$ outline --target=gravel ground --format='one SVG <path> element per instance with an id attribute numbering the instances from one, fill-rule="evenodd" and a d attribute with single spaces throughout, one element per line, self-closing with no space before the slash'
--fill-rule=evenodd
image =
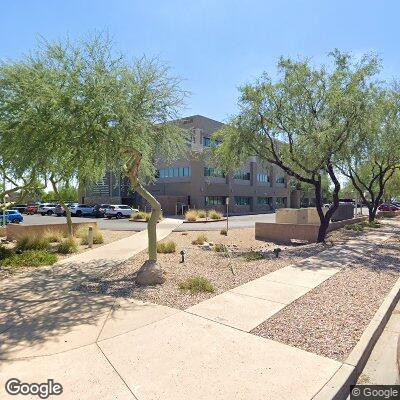
<path id="1" fill-rule="evenodd" d="M 282 250 L 281 255 L 277 260 L 272 252 L 276 245 L 254 239 L 254 229 L 230 230 L 227 237 L 215 231 L 204 232 L 210 242 L 234 246 L 237 252 L 244 252 L 254 250 L 263 251 L 265 258 L 260 260 L 252 261 L 246 261 L 243 256 L 228 258 L 217 252 L 204 250 L 190 243 L 199 236 L 199 232 L 174 232 L 165 240 L 173 240 L 177 245 L 176 253 L 170 254 L 159 254 L 159 263 L 165 272 L 166 283 L 153 287 L 139 287 L 134 282 L 137 271 L 146 259 L 148 255 L 144 250 L 133 259 L 118 267 L 112 268 L 81 285 L 81 290 L 90 292 L 103 293 L 119 296 L 128 296 L 180 309 L 184 309 L 204 300 L 303 259 L 316 254 L 330 246 L 337 240 L 334 235 L 330 235 L 329 245 L 311 244 L 297 247 L 293 246 L 279 246 Z M 215 293 L 202 293 L 194 295 L 179 289 L 178 284 L 186 279 L 195 276 L 203 276 L 210 280 L 215 288 Z M 184 249 L 186 253 L 186 263 L 179 263 L 180 257 L 179 252 Z M 348 237 L 355 237 L 350 233 Z"/>
<path id="2" fill-rule="evenodd" d="M 334 359 L 342 361 L 348 356 L 387 294 L 400 276 L 400 232 L 398 227 L 394 237 L 378 246 L 378 250 L 364 255 L 362 263 L 348 264 L 338 273 L 305 295 L 289 305 L 262 324 L 255 328 L 251 333 L 274 340 Z"/>

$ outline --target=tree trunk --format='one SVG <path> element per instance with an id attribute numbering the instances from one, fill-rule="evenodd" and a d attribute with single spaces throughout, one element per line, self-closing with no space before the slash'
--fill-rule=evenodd
<path id="1" fill-rule="evenodd" d="M 62 198 L 61 197 L 57 187 L 57 182 L 51 177 L 50 176 L 50 181 L 52 185 L 55 195 L 56 193 L 57 199 L 60 204 L 64 209 L 66 214 L 67 226 L 68 237 L 72 237 L 73 235 L 73 228 L 71 214 L 70 210 L 66 205 Z"/>

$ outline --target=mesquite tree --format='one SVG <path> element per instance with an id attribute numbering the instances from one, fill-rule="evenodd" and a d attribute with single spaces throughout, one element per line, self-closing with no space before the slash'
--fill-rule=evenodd
<path id="1" fill-rule="evenodd" d="M 359 121 L 365 110 L 365 94 L 370 80 L 378 70 L 378 63 L 375 57 L 364 57 L 360 62 L 353 62 L 350 56 L 335 50 L 331 55 L 334 63 L 331 68 L 326 67 L 314 68 L 308 60 L 298 61 L 281 58 L 278 64 L 279 79 L 275 82 L 265 74 L 253 84 L 249 84 L 240 88 L 239 114 L 232 119 L 230 124 L 218 134 L 224 141 L 216 150 L 216 156 L 226 165 L 243 162 L 244 157 L 256 156 L 261 160 L 277 165 L 289 175 L 301 182 L 311 185 L 314 189 L 317 209 L 320 220 L 320 225 L 317 242 L 322 242 L 325 238 L 330 219 L 338 207 L 340 184 L 334 164 L 346 147 L 353 128 Z M 329 177 L 332 190 L 332 204 L 325 214 L 323 210 L 322 187 L 322 177 L 325 173 Z"/>
<path id="2" fill-rule="evenodd" d="M 369 216 L 369 221 L 374 221 L 379 206 L 385 193 L 385 187 L 400 167 L 400 119 L 399 94 L 393 90 L 386 90 L 374 87 L 371 91 L 369 106 L 360 124 L 356 126 L 351 137 L 352 146 L 348 146 L 348 153 L 339 165 L 339 169 L 350 181 L 352 185 L 368 208 Z"/>

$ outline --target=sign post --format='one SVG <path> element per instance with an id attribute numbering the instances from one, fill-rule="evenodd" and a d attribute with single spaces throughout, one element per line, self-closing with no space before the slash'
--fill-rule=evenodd
<path id="1" fill-rule="evenodd" d="M 226 197 L 225 201 L 226 205 L 226 229 L 228 235 L 229 221 L 229 197 Z"/>

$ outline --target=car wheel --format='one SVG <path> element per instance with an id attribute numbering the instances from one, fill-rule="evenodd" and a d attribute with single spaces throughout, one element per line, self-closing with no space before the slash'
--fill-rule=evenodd
<path id="1" fill-rule="evenodd" d="M 44 216 L 47 214 L 42 212 L 41 215 Z"/>
<path id="2" fill-rule="evenodd" d="M 78 217 L 82 217 L 82 211 L 78 210 L 76 213 L 77 218 Z"/>
<path id="3" fill-rule="evenodd" d="M 15 223 L 17 223 L 17 225 L 20 221 L 18 219 L 14 219 L 10 222 Z"/>
<path id="4" fill-rule="evenodd" d="M 107 219 L 111 220 L 111 216 L 107 216 Z"/>
<path id="5" fill-rule="evenodd" d="M 47 213 L 48 216 L 50 216 L 54 213 L 53 212 L 52 210 L 48 210 Z"/>
<path id="6" fill-rule="evenodd" d="M 123 217 L 122 213 L 119 212 L 116 214 L 116 218 L 119 219 Z"/>

